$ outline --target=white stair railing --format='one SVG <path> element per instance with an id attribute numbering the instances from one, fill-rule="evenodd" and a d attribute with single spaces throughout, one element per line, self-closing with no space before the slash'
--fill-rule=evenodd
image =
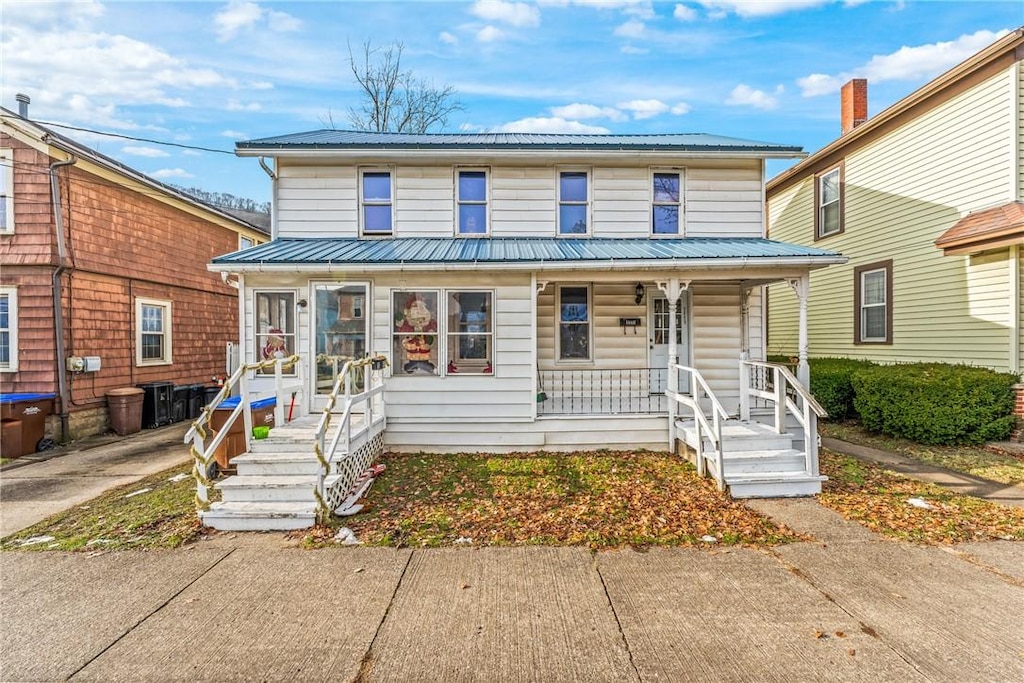
<path id="1" fill-rule="evenodd" d="M 670 372 L 676 373 L 670 388 L 665 391 L 670 400 L 690 408 L 693 414 L 696 434 L 694 445 L 699 476 L 706 476 L 707 460 L 713 461 L 716 480 L 719 490 L 725 491 L 724 457 L 722 431 L 722 422 L 728 419 L 728 415 L 706 381 L 698 370 L 692 367 L 677 364 L 670 367 Z M 670 436 L 675 437 L 675 410 L 670 410 Z M 690 375 L 690 381 L 683 383 L 678 382 L 679 372 Z M 710 404 L 710 419 L 701 402 L 702 398 Z M 707 438 L 711 445 L 711 453 L 704 451 L 704 438 Z M 682 392 L 675 390 L 681 384 L 689 389 Z"/>
<path id="2" fill-rule="evenodd" d="M 213 486 L 208 474 L 217 450 L 225 440 L 238 418 L 242 418 L 246 452 L 251 445 L 253 428 L 250 407 L 252 400 L 249 389 L 250 373 L 273 368 L 276 392 L 275 425 L 285 424 L 283 409 L 284 395 L 293 390 L 298 391 L 302 385 L 301 363 L 297 354 L 286 358 L 278 358 L 257 363 L 240 365 L 226 381 L 214 399 L 205 407 L 184 436 L 184 443 L 191 443 L 190 451 L 193 458 L 192 475 L 196 482 L 195 503 L 199 511 L 209 509 L 209 489 Z M 219 429 L 211 442 L 205 443 L 208 436 L 207 430 L 212 420 L 213 413 L 223 401 L 233 394 L 236 384 L 239 390 L 239 402 Z M 296 367 L 295 382 L 284 382 L 284 367 Z"/>
<path id="3" fill-rule="evenodd" d="M 325 481 L 334 466 L 342 459 L 337 456 L 353 456 L 358 447 L 384 429 L 385 422 L 383 369 L 389 364 L 385 356 L 375 356 L 346 362 L 336 376 L 314 436 L 314 451 L 319 464 L 314 490 L 320 521 L 325 521 L 332 511 L 325 488 Z M 336 474 L 347 475 L 336 485 L 346 490 L 352 486 L 361 469 L 361 463 L 358 467 L 348 468 Z M 343 400 L 339 426 L 331 440 L 327 442 L 328 429 L 335 415 L 334 410 L 339 398 Z M 353 372 L 363 372 L 363 391 L 353 395 Z M 362 423 L 354 431 L 352 424 L 353 411 L 360 406 L 364 406 Z"/>
<path id="4" fill-rule="evenodd" d="M 819 442 L 816 420 L 820 417 L 827 417 L 827 413 L 810 392 L 792 373 L 786 366 L 763 361 L 740 360 L 740 406 L 741 418 L 746 421 L 750 420 L 751 399 L 762 399 L 773 406 L 775 432 L 781 434 L 786 432 L 787 414 L 792 415 L 804 432 L 805 474 L 812 476 L 819 476 L 818 452 Z"/>

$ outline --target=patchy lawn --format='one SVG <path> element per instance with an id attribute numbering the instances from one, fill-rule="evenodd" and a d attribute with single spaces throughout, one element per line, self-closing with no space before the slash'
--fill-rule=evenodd
<path id="1" fill-rule="evenodd" d="M 987 446 L 925 446 L 908 440 L 872 434 L 855 422 L 830 423 L 822 421 L 819 425 L 821 435 L 861 445 L 894 452 L 914 458 L 926 463 L 1008 484 L 1024 484 L 1024 457 Z"/>
<path id="2" fill-rule="evenodd" d="M 712 536 L 721 544 L 772 545 L 800 539 L 797 534 L 776 524 L 718 491 L 711 480 L 698 478 L 693 467 L 669 453 L 603 451 L 574 453 L 462 454 L 456 455 L 384 454 L 387 471 L 375 482 L 368 497 L 370 510 L 342 520 L 364 544 L 403 547 L 424 547 L 456 545 L 579 545 L 591 548 L 708 545 L 701 537 Z M 330 541 L 334 530 L 324 527 L 307 536 L 307 544 L 315 545 Z"/>
<path id="3" fill-rule="evenodd" d="M 822 448 L 820 455 L 820 471 L 829 477 L 819 498 L 822 504 L 838 512 L 846 519 L 857 522 L 874 531 L 890 537 L 922 543 L 949 543 L 988 539 L 1024 540 L 1024 509 L 1005 506 L 969 496 L 960 495 L 933 484 L 916 481 L 885 469 L 883 465 L 868 463 Z"/>
<path id="4" fill-rule="evenodd" d="M 198 539 L 203 533 L 194 505 L 195 483 L 189 473 L 192 465 L 182 465 L 147 477 L 135 483 L 113 489 L 90 501 L 53 516 L 24 530 L 0 540 L 0 549 L 93 551 L 150 548 L 174 548 Z"/>

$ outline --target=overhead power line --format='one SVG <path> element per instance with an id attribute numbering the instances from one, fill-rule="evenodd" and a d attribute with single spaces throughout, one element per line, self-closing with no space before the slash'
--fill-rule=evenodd
<path id="1" fill-rule="evenodd" d="M 105 136 L 127 140 L 174 147 L 229 155 L 234 156 L 234 152 L 229 150 L 218 149 L 150 139 L 103 131 L 52 122 L 42 121 L 37 121 L 39 124 Z"/>

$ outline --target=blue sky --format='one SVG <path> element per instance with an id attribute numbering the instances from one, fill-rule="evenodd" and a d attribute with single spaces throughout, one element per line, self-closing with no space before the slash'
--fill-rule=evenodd
<path id="1" fill-rule="evenodd" d="M 701 132 L 798 145 L 811 153 L 835 139 L 839 131 L 839 86 L 852 76 L 869 79 L 869 112 L 872 116 L 1024 22 L 1024 3 L 794 0 L 652 2 L 645 0 L 571 0 L 448 2 L 53 2 L 5 0 L 0 5 L 0 104 L 16 111 L 15 92 L 32 96 L 31 118 L 152 140 L 230 151 L 235 141 L 348 124 L 346 111 L 359 97 L 348 66 L 348 45 L 404 43 L 403 64 L 419 77 L 454 86 L 465 109 L 452 117 L 446 130 L 628 133 Z M 76 139 L 164 181 L 268 201 L 270 184 L 254 159 L 58 129 Z M 786 164 L 773 162 L 769 173 L 781 171 Z"/>

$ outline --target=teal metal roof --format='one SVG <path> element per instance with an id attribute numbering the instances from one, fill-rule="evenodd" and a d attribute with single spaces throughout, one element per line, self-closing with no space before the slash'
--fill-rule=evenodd
<path id="1" fill-rule="evenodd" d="M 239 152 L 249 150 L 406 150 L 424 149 L 447 150 L 523 150 L 636 151 L 640 150 L 724 152 L 748 152 L 802 154 L 802 147 L 699 133 L 675 134 L 624 135 L 509 133 L 447 134 L 412 134 L 363 132 L 324 129 L 239 142 L 235 146 Z"/>
<path id="2" fill-rule="evenodd" d="M 841 255 L 816 248 L 759 238 L 612 239 L 608 238 L 413 238 L 374 239 L 338 238 L 276 239 L 255 247 L 214 258 L 213 265 L 291 265 L 295 264 L 338 265 L 426 265 L 457 264 L 482 266 L 508 264 L 560 264 L 586 262 L 598 264 L 662 261 L 750 260 L 761 261 L 796 259 L 819 261 L 823 264 L 846 261 Z"/>

